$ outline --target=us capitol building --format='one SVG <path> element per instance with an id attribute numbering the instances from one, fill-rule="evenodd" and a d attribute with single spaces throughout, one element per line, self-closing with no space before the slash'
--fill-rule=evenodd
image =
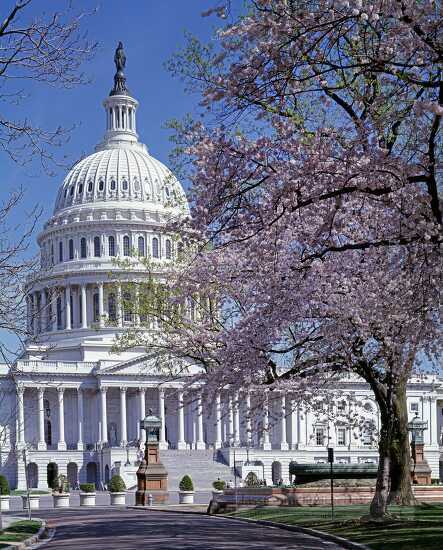
<path id="1" fill-rule="evenodd" d="M 162 459 L 169 471 L 171 490 L 177 489 L 178 479 L 185 473 L 190 474 L 197 489 L 208 489 L 215 478 L 233 479 L 233 466 L 243 479 L 251 470 L 269 483 L 289 480 L 289 462 L 326 462 L 328 444 L 334 446 L 338 463 L 377 462 L 376 438 L 345 421 L 359 412 L 378 426 L 378 409 L 368 385 L 357 378 L 345 378 L 342 383 L 342 400 L 336 403 L 336 422 L 299 407 L 290 394 L 280 395 L 263 410 L 250 415 L 252 395 L 233 393 L 227 388 L 209 405 L 198 392 L 184 392 L 179 379 L 169 379 L 159 372 L 141 347 L 117 354 L 111 350 L 116 338 L 128 327 L 140 326 L 140 330 L 159 330 L 125 308 L 126 300 L 136 300 L 124 287 L 146 277 L 146 268 L 136 257 L 148 257 L 157 272 L 174 259 L 176 242 L 166 229 L 170 216 L 190 213 L 183 188 L 167 167 L 153 157 L 138 139 L 136 117 L 139 104 L 128 91 L 124 75 L 125 57 L 120 43 L 115 58 L 117 69 L 112 90 L 104 102 L 106 129 L 104 136 L 91 155 L 78 162 L 68 173 L 56 195 L 54 211 L 38 237 L 42 267 L 28 286 L 28 323 L 32 335 L 21 358 L 11 368 L 0 364 L 0 473 L 6 475 L 12 488 L 25 489 L 27 476 L 30 486 L 45 490 L 57 474 L 66 474 L 73 488 L 86 481 L 104 486 L 114 472 L 122 474 L 129 488 L 136 484 L 135 476 L 145 435 L 138 424 L 149 408 L 162 419 L 161 441 Z M 408 408 L 411 419 L 416 413 L 429 424 L 425 436 L 425 455 L 432 469 L 432 478 L 441 478 L 443 410 L 443 381 L 434 375 L 411 380 L 408 389 Z M 115 260 L 132 257 L 134 268 Z"/>

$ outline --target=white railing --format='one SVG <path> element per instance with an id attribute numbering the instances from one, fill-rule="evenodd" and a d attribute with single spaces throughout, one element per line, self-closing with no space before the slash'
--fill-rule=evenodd
<path id="1" fill-rule="evenodd" d="M 47 361 L 27 360 L 17 361 L 17 370 L 24 372 L 33 372 L 37 370 L 40 372 L 45 371 L 54 372 L 83 373 L 88 373 L 99 364 L 96 362 L 88 362 L 66 361 Z"/>

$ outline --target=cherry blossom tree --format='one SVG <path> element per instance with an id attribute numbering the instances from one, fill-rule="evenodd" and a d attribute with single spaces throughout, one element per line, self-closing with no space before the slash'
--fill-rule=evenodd
<path id="1" fill-rule="evenodd" d="M 412 501 L 407 424 L 406 381 L 422 359 L 437 360 L 441 342 L 439 308 L 441 281 L 442 212 L 439 191 L 443 90 L 441 79 L 442 46 L 438 32 L 442 22 L 435 2 L 376 1 L 364 8 L 362 1 L 321 0 L 313 2 L 255 0 L 241 18 L 230 20 L 229 6 L 221 4 L 211 12 L 221 18 L 220 28 L 210 46 L 191 38 L 186 49 L 171 62 L 171 69 L 183 77 L 189 90 L 202 94 L 200 118 L 175 124 L 178 166 L 191 178 L 192 222 L 178 226 L 192 250 L 199 249 L 190 262 L 176 264 L 161 284 L 164 303 L 157 313 L 149 296 L 144 304 L 149 314 L 158 317 L 164 328 L 162 337 L 146 339 L 145 346 L 163 353 L 163 358 L 190 360 L 200 365 L 208 388 L 266 386 L 264 395 L 285 388 L 305 400 L 350 370 L 367 380 L 380 408 L 379 465 L 376 493 L 370 509 L 373 517 L 385 516 L 389 498 L 405 505 Z M 143 337 L 130 334 L 122 345 L 131 345 Z"/>

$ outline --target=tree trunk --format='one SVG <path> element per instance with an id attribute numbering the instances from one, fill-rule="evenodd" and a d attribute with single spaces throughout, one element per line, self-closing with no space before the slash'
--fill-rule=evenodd
<path id="1" fill-rule="evenodd" d="M 370 505 L 370 512 L 369 510 L 370 519 L 379 520 L 384 518 L 387 514 L 387 507 L 390 488 L 390 475 L 391 469 L 390 448 L 391 416 L 386 409 L 386 403 L 383 403 L 385 407 L 381 409 L 381 427 L 379 437 L 379 461 L 376 484 L 374 496 Z"/>
<path id="2" fill-rule="evenodd" d="M 409 441 L 408 422 L 406 391 L 406 382 L 398 385 L 395 389 L 393 426 L 390 444 L 390 472 L 391 484 L 388 502 L 408 506 L 416 503 L 412 489 L 411 478 L 411 454 Z"/>

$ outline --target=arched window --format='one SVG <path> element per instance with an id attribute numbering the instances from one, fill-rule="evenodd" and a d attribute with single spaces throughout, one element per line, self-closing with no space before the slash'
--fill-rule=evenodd
<path id="1" fill-rule="evenodd" d="M 94 322 L 98 322 L 99 320 L 99 297 L 98 293 L 94 293 L 93 296 L 93 318 Z"/>
<path id="2" fill-rule="evenodd" d="M 93 183 L 94 182 L 90 181 L 88 183 L 88 188 L 87 188 L 89 193 L 92 192 L 93 188 Z"/>
<path id="3" fill-rule="evenodd" d="M 74 186 L 71 186 L 70 191 L 70 196 L 73 196 L 74 192 Z"/>
<path id="4" fill-rule="evenodd" d="M 116 181 L 113 179 L 112 179 L 110 184 L 110 188 L 111 190 L 115 190 L 116 188 Z"/>
<path id="5" fill-rule="evenodd" d="M 59 243 L 59 262 L 63 262 L 63 243 L 61 240 Z"/>
<path id="6" fill-rule="evenodd" d="M 115 239 L 113 236 L 109 236 L 108 241 L 108 252 L 109 256 L 116 256 L 115 247 Z"/>
<path id="7" fill-rule="evenodd" d="M 83 192 L 83 184 L 80 184 L 78 190 L 78 195 L 81 195 Z"/>
<path id="8" fill-rule="evenodd" d="M 72 260 L 74 259 L 74 243 L 73 239 L 70 239 L 69 242 L 69 259 Z"/>
<path id="9" fill-rule="evenodd" d="M 100 237 L 96 236 L 95 238 L 94 236 L 94 256 L 96 257 L 100 257 L 101 255 Z"/>
<path id="10" fill-rule="evenodd" d="M 103 191 L 104 189 L 104 181 L 102 180 L 99 181 L 98 189 L 99 191 Z"/>
<path id="11" fill-rule="evenodd" d="M 117 319 L 116 301 L 115 296 L 114 294 L 109 294 L 108 299 L 108 314 L 109 320 L 114 323 Z"/>
<path id="12" fill-rule="evenodd" d="M 122 189 L 126 191 L 127 189 L 128 191 L 128 183 L 126 179 L 124 179 L 122 183 Z"/>
<path id="13" fill-rule="evenodd" d="M 172 258 L 172 245 L 170 239 L 167 239 L 166 241 L 165 248 L 165 252 L 167 260 Z"/>
<path id="14" fill-rule="evenodd" d="M 51 245 L 51 265 L 54 265 L 54 246 L 52 242 Z"/>
<path id="15" fill-rule="evenodd" d="M 152 241 L 152 254 L 154 258 L 159 258 L 159 241 L 157 237 L 154 237 Z"/>
<path id="16" fill-rule="evenodd" d="M 139 256 L 145 256 L 145 241 L 143 236 L 139 236 L 138 239 L 138 252 Z"/>
<path id="17" fill-rule="evenodd" d="M 123 238 L 123 255 L 125 256 L 129 256 L 130 254 L 130 241 L 129 236 L 126 236 L 126 234 Z"/>
<path id="18" fill-rule="evenodd" d="M 86 258 L 87 256 L 87 247 L 86 238 L 82 237 L 80 243 L 80 254 L 81 258 Z"/>
<path id="19" fill-rule="evenodd" d="M 56 306 L 57 312 L 57 329 L 60 330 L 63 328 L 62 309 L 62 300 L 60 296 L 57 299 Z"/>

